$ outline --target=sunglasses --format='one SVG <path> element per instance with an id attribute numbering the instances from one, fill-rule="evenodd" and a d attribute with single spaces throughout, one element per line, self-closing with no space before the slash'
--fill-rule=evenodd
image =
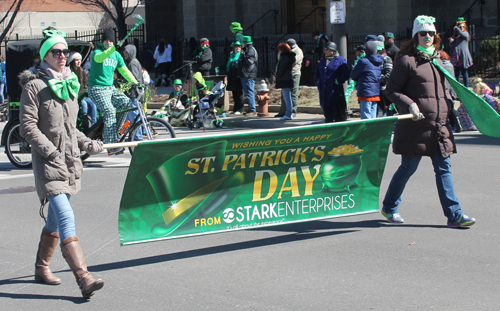
<path id="1" fill-rule="evenodd" d="M 51 52 L 53 57 L 55 58 L 59 58 L 61 55 L 61 53 L 67 58 L 69 55 L 71 51 L 68 49 L 60 50 L 62 49 L 51 49 L 50 52 Z"/>
<path id="2" fill-rule="evenodd" d="M 433 31 L 422 31 L 418 32 L 421 35 L 419 36 L 425 37 L 428 33 L 431 37 L 435 36 L 436 33 Z"/>

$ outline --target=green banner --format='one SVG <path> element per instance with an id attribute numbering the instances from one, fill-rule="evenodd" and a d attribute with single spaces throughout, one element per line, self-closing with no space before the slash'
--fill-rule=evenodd
<path id="1" fill-rule="evenodd" d="M 121 199 L 119 217 L 120 244 L 125 245 L 198 235 L 322 219 L 343 216 L 378 212 L 379 188 L 384 170 L 393 127 L 396 117 L 386 118 L 240 133 L 207 137 L 188 138 L 142 143 L 135 148 Z"/>

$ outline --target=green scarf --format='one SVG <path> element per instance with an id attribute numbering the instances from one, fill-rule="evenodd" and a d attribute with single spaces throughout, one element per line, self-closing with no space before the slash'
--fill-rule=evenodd
<path id="1" fill-rule="evenodd" d="M 232 65 L 238 60 L 241 53 L 241 51 L 236 53 L 232 52 L 229 57 L 226 68 L 227 72 L 229 72 Z"/>
<path id="2" fill-rule="evenodd" d="M 61 80 L 57 79 L 51 79 L 47 81 L 48 85 L 57 97 L 63 100 L 69 100 L 70 98 L 69 93 L 75 98 L 77 97 L 80 87 L 80 83 L 78 82 L 78 78 L 76 74 L 72 72 L 69 78 Z"/>
<path id="3" fill-rule="evenodd" d="M 431 56 L 435 53 L 435 49 L 434 45 L 430 45 L 432 46 L 426 48 L 420 45 L 418 45 L 417 48 L 417 50 L 421 51 L 429 55 L 430 56 Z"/>

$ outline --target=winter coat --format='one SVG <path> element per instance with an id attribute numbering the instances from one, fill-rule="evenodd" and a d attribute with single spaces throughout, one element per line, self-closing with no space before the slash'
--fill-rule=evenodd
<path id="1" fill-rule="evenodd" d="M 277 66 L 276 77 L 276 83 L 275 88 L 293 88 L 294 84 L 293 82 L 292 69 L 294 65 L 296 54 L 290 51 L 279 55 L 281 56 Z"/>
<path id="2" fill-rule="evenodd" d="M 469 41 L 469 33 L 465 31 L 460 30 L 460 28 L 456 27 L 452 37 L 454 40 L 450 45 L 450 52 L 451 50 L 450 56 L 453 63 L 455 67 L 462 67 L 467 70 L 472 65 L 473 61 L 469 51 L 468 45 Z M 456 34 L 457 32 L 460 36 L 456 38 Z M 458 56 L 458 59 L 453 59 Z M 461 64 L 461 66 L 458 65 Z"/>
<path id="3" fill-rule="evenodd" d="M 349 67 L 346 60 L 341 56 L 335 56 L 327 65 L 327 61 L 325 57 L 321 59 L 314 74 L 314 80 L 319 92 L 320 103 L 321 107 L 328 107 L 335 108 L 342 100 L 345 104 L 344 90 L 343 85 L 349 78 Z"/>
<path id="4" fill-rule="evenodd" d="M 456 148 L 451 128 L 448 121 L 448 113 L 453 105 L 450 94 L 446 91 L 444 74 L 431 63 L 431 57 L 419 50 L 411 54 L 400 56 L 396 61 L 386 89 L 386 94 L 390 101 L 398 106 L 402 114 L 408 114 L 410 105 L 415 102 L 425 118 L 419 121 L 414 121 L 410 119 L 396 121 L 394 132 L 393 149 L 394 153 L 410 156 L 434 156 L 437 147 L 445 158 L 456 152 Z M 438 57 L 439 53 L 435 53 L 432 57 Z M 443 62 L 439 60 L 441 67 Z"/>
<path id="5" fill-rule="evenodd" d="M 243 89 L 242 85 L 241 80 L 238 76 L 238 71 L 235 65 L 235 62 L 231 62 L 229 65 L 229 70 L 227 74 L 227 81 L 228 81 L 227 85 L 226 90 L 231 91 L 242 91 Z"/>
<path id="6" fill-rule="evenodd" d="M 240 54 L 240 58 L 238 60 L 236 64 L 236 68 L 238 69 L 238 76 L 241 78 L 253 79 L 257 78 L 258 53 L 251 43 L 242 48 L 242 50 Z"/>
<path id="7" fill-rule="evenodd" d="M 211 69 L 212 65 L 212 57 L 213 59 L 212 52 L 209 46 L 206 49 L 202 50 L 201 48 L 196 50 L 195 53 L 196 54 L 193 59 L 193 60 L 197 61 L 195 68 L 196 71 L 207 71 Z"/>
<path id="8" fill-rule="evenodd" d="M 304 57 L 303 51 L 297 46 L 291 50 L 295 55 L 295 61 L 294 65 L 292 69 L 292 75 L 300 75 L 301 73 L 302 64 Z"/>
<path id="9" fill-rule="evenodd" d="M 380 90 L 380 85 L 381 69 L 380 67 L 383 63 L 383 56 L 376 54 L 374 55 L 368 55 L 365 57 L 360 59 L 356 65 L 353 69 L 350 74 L 351 79 L 357 82 L 357 97 L 368 97 L 379 96 Z"/>
<path id="10" fill-rule="evenodd" d="M 20 101 L 20 135 L 31 145 L 33 171 L 37 193 L 42 203 L 48 197 L 60 194 L 74 195 L 81 189 L 81 177 L 83 170 L 80 154 L 83 142 L 89 139 L 76 128 L 77 117 L 79 109 L 78 103 L 76 98 L 65 101 L 56 97 L 47 85 L 48 78 L 44 71 L 38 70 L 36 75 L 25 69 L 20 75 L 20 83 L 23 88 Z M 54 151 L 59 151 L 60 155 L 51 160 L 47 159 Z"/>
<path id="11" fill-rule="evenodd" d="M 394 43 L 389 43 L 391 44 L 385 45 L 386 52 L 387 54 L 392 60 L 394 62 L 396 56 L 399 51 L 399 48 L 394 45 Z"/>
<path id="12" fill-rule="evenodd" d="M 393 61 L 390 56 L 386 54 L 382 54 L 383 58 L 383 64 L 381 68 L 380 86 L 380 90 L 383 91 L 385 90 L 387 83 L 388 80 L 393 68 Z"/>
<path id="13" fill-rule="evenodd" d="M 320 34 L 317 39 L 316 46 L 314 50 L 312 51 L 316 57 L 317 60 L 321 59 L 324 55 L 324 50 L 326 43 L 328 43 L 330 41 L 328 37 L 324 34 Z"/>

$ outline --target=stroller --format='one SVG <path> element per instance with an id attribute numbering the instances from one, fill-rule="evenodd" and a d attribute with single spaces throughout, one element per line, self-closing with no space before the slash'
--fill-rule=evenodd
<path id="1" fill-rule="evenodd" d="M 207 127 L 208 128 L 218 127 L 220 128 L 224 126 L 224 121 L 218 118 L 218 113 L 217 109 L 223 107 L 219 102 L 219 98 L 224 97 L 224 92 L 226 85 L 220 80 L 213 88 L 210 93 L 205 96 L 206 97 L 201 98 L 198 104 L 193 103 L 194 107 L 187 123 L 189 129 L 198 128 L 204 128 L 205 131 Z"/>

